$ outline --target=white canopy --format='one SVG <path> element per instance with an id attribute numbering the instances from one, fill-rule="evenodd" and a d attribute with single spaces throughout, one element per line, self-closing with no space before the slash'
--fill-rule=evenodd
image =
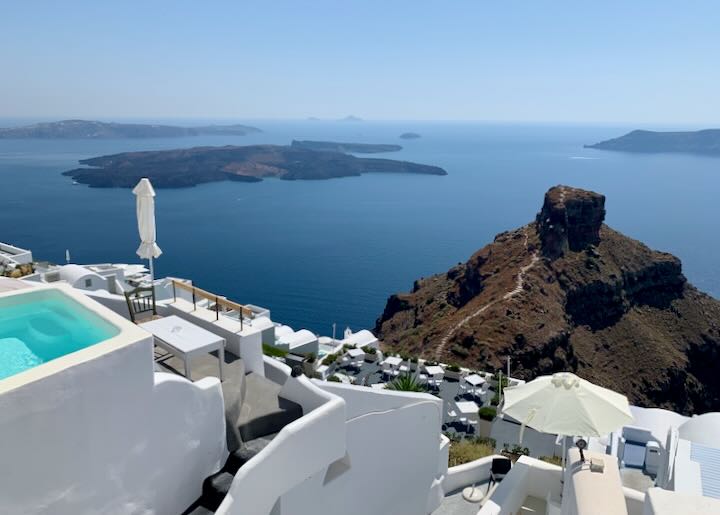
<path id="1" fill-rule="evenodd" d="M 521 386 L 509 387 L 504 390 L 505 398 L 503 409 L 504 413 L 541 432 L 569 436 L 589 436 L 598 437 L 609 433 L 624 425 L 631 423 L 633 419 L 626 396 L 593 384 L 570 373 L 557 373 L 551 376 L 542 376 Z"/>
<path id="2" fill-rule="evenodd" d="M 137 255 L 144 259 L 150 259 L 158 257 L 163 253 L 156 243 L 156 232 L 154 208 L 154 201 L 155 193 L 150 181 L 146 178 L 142 178 L 133 190 L 133 194 L 137 196 L 136 203 L 136 210 L 138 227 L 141 243 L 137 251 Z"/>

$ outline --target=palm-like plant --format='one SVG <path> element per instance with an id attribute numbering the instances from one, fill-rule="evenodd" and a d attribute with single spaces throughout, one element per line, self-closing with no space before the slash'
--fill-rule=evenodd
<path id="1" fill-rule="evenodd" d="M 398 391 L 417 392 L 426 392 L 427 390 L 426 386 L 419 382 L 416 376 L 408 374 L 402 374 L 387 384 L 386 389 Z"/>

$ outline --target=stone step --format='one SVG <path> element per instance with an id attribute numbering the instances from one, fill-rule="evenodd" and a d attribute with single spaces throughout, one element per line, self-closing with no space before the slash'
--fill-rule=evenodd
<path id="1" fill-rule="evenodd" d="M 276 433 L 242 443 L 244 444 L 238 449 L 230 454 L 224 468 L 225 471 L 231 474 L 235 475 L 241 466 L 264 449 L 272 440 L 276 435 Z"/>
<path id="2" fill-rule="evenodd" d="M 246 442 L 277 433 L 286 425 L 301 417 L 303 413 L 301 406 L 279 396 L 281 387 L 275 383 L 257 374 L 251 373 L 245 376 L 246 392 L 244 400 L 236 426 L 238 430 L 241 441 Z"/>
<path id="3" fill-rule="evenodd" d="M 202 492 L 202 496 L 200 500 L 200 505 L 208 510 L 212 513 L 217 510 L 230 489 L 234 476 L 223 470 L 206 478 L 203 484 Z"/>

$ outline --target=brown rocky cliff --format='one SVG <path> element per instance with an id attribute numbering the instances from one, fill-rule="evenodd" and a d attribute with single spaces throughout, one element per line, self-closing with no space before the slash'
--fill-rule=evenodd
<path id="1" fill-rule="evenodd" d="M 720 409 L 720 379 L 710 364 L 720 350 L 720 302 L 696 290 L 683 276 L 680 260 L 670 254 L 658 252 L 603 225 L 605 212 L 603 195 L 562 186 L 551 189 L 535 222 L 516 230 L 501 234 L 467 261 L 442 274 L 418 281 L 411 293 L 392 295 L 375 328 L 387 347 L 486 370 L 499 369 L 511 355 L 513 374 L 529 379 L 539 375 L 567 369 L 628 395 L 632 402 L 647 406 L 661 406 L 688 413 Z"/>

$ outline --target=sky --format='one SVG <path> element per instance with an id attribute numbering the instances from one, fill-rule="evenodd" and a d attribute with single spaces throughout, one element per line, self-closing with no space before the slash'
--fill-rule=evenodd
<path id="1" fill-rule="evenodd" d="M 0 117 L 57 118 L 195 118 L 258 119 L 339 118 L 350 114 L 375 120 L 459 120 L 604 123 L 625 122 L 720 125 L 720 1 L 589 0 L 510 1 L 348 0 L 181 1 L 72 1 L 4 0 L 0 12 Z"/>

